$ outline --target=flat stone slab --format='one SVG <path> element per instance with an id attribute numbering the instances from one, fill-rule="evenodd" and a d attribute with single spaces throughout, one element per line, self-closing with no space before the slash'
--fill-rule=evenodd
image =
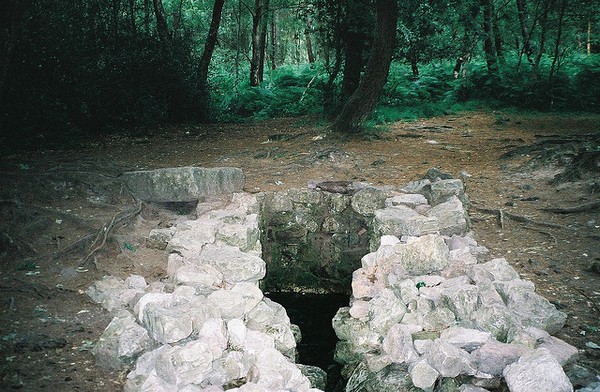
<path id="1" fill-rule="evenodd" d="M 123 181 L 134 195 L 143 201 L 160 202 L 187 202 L 198 201 L 201 197 L 241 192 L 245 183 L 245 177 L 241 169 L 225 167 L 219 168 L 181 167 L 177 168 L 165 168 L 153 170 L 127 172 L 122 174 Z"/>

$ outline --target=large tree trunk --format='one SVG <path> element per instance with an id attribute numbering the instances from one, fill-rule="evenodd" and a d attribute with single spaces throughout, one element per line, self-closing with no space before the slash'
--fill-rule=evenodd
<path id="1" fill-rule="evenodd" d="M 169 30 L 163 5 L 162 0 L 153 0 L 154 10 L 156 19 L 157 29 L 160 41 L 163 43 L 164 47 L 170 48 L 171 42 L 171 34 Z"/>
<path id="2" fill-rule="evenodd" d="M 250 67 L 250 85 L 255 87 L 260 85 L 263 79 L 264 58 L 266 34 L 267 14 L 269 0 L 255 0 L 253 20 L 252 41 L 252 51 Z"/>
<path id="3" fill-rule="evenodd" d="M 199 62 L 198 69 L 198 86 L 202 95 L 206 95 L 208 93 L 207 84 L 209 67 L 216 44 L 217 43 L 218 31 L 222 17 L 222 11 L 225 0 L 215 0 L 212 13 L 212 17 L 202 56 Z"/>
<path id="4" fill-rule="evenodd" d="M 337 132 L 355 132 L 359 130 L 362 124 L 372 112 L 379 100 L 383 87 L 386 83 L 395 46 L 397 17 L 398 13 L 397 0 L 376 0 L 377 22 L 373 44 L 365 73 L 359 85 L 342 109 L 340 113 L 332 125 L 332 129 Z"/>
<path id="5" fill-rule="evenodd" d="M 370 19 L 371 13 L 365 9 L 365 4 L 361 1 L 353 0 L 347 2 L 346 9 L 345 21 L 341 30 L 341 37 L 343 44 L 344 53 L 343 70 L 343 76 L 339 100 L 336 109 L 341 109 L 357 88 L 360 82 L 362 73 L 365 66 L 365 54 L 370 43 L 374 38 L 369 33 L 373 31 L 373 27 Z"/>
<path id="6" fill-rule="evenodd" d="M 483 14 L 484 47 L 484 51 L 489 75 L 491 76 L 493 81 L 498 77 L 498 62 L 493 29 L 493 21 L 494 15 L 493 0 L 481 0 L 480 4 L 482 8 Z"/>

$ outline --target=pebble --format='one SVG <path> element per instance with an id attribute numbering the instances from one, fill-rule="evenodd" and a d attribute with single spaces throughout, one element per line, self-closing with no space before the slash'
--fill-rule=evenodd
<path id="1" fill-rule="evenodd" d="M 586 347 L 594 349 L 600 349 L 600 346 L 597 344 L 591 341 L 587 342 L 585 344 Z"/>

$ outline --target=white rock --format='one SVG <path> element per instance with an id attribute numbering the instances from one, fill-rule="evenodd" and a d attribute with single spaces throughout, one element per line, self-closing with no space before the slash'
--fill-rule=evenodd
<path id="1" fill-rule="evenodd" d="M 471 362 L 470 356 L 467 352 L 456 347 L 450 343 L 440 339 L 436 339 L 426 356 L 429 363 L 439 372 L 442 377 L 448 377 L 453 378 L 461 374 L 473 375 L 476 371 Z"/>
<path id="2" fill-rule="evenodd" d="M 511 392 L 573 392 L 573 386 L 564 372 L 559 362 L 552 356 L 548 350 L 541 348 L 524 355 L 516 362 L 506 367 L 503 373 L 506 382 Z"/>
<path id="3" fill-rule="evenodd" d="M 449 251 L 442 237 L 435 235 L 425 235 L 405 244 L 399 243 L 393 247 L 398 257 L 399 264 L 411 274 L 416 275 L 427 274 L 442 270 L 448 263 Z"/>
<path id="4" fill-rule="evenodd" d="M 436 381 L 439 376 L 439 372 L 428 363 L 426 359 L 422 359 L 412 365 L 409 369 L 410 376 L 413 383 L 415 387 L 420 388 L 426 391 L 428 390 L 432 390 L 434 385 Z"/>
<path id="5" fill-rule="evenodd" d="M 406 313 L 407 312 L 406 305 L 396 296 L 392 290 L 385 288 L 372 299 L 369 303 L 369 327 L 375 332 L 382 335 L 386 333 L 389 328 L 393 325 L 400 322 Z"/>
<path id="6" fill-rule="evenodd" d="M 501 375 L 506 366 L 516 361 L 525 353 L 531 350 L 525 346 L 518 344 L 512 344 L 502 343 L 495 340 L 491 339 L 472 353 L 472 357 L 474 364 L 481 372 L 496 376 Z"/>
<path id="7" fill-rule="evenodd" d="M 400 324 L 396 324 L 391 327 L 385 336 L 382 346 L 383 350 L 391 359 L 394 363 L 411 363 L 416 361 L 419 357 L 414 347 L 413 343 L 412 334 L 421 330 L 421 328 L 417 326 L 408 326 Z"/>
<path id="8" fill-rule="evenodd" d="M 440 338 L 447 341 L 455 346 L 470 352 L 479 347 L 491 339 L 491 333 L 478 330 L 459 327 L 451 327 L 442 331 L 441 330 Z"/>

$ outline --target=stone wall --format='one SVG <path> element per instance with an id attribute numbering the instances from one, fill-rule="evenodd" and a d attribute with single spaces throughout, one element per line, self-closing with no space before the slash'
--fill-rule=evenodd
<path id="1" fill-rule="evenodd" d="M 409 184 L 405 190 L 398 190 L 391 187 L 373 187 L 358 183 L 333 183 L 318 183 L 307 189 L 292 189 L 267 195 L 263 204 L 261 215 L 263 258 L 269 267 L 270 273 L 263 282 L 263 289 L 270 291 L 290 291 L 326 293 L 330 292 L 350 294 L 350 286 L 353 271 L 360 267 L 360 259 L 371 250 L 376 249 L 382 235 L 413 236 L 435 233 L 447 235 L 466 233 L 469 229 L 468 215 L 462 202 L 467 200 L 461 180 L 446 179 L 433 182 L 426 180 Z"/>
<path id="2" fill-rule="evenodd" d="M 289 320 L 284 307 L 264 297 L 260 285 L 266 275 L 276 272 L 277 262 L 265 263 L 262 250 L 268 247 L 272 262 L 274 252 L 288 253 L 289 258 L 279 260 L 284 269 L 306 272 L 298 257 L 321 237 L 326 237 L 307 271 L 321 278 L 316 287 L 293 281 L 285 287 L 300 290 L 327 287 L 327 262 L 332 262 L 334 273 L 351 267 L 339 268 L 344 241 L 366 250 L 352 271 L 350 305 L 339 310 L 332 323 L 340 340 L 335 355 L 349 380 L 346 391 L 480 391 L 505 388 L 512 392 L 549 391 L 570 391 L 573 387 L 562 368 L 576 361 L 577 349 L 550 335 L 561 329 L 567 316 L 535 292 L 534 284 L 521 279 L 505 259 L 490 259 L 469 233 L 468 203 L 461 181 L 435 176 L 398 189 L 351 185 L 351 192 L 316 187 L 264 195 L 234 194 L 218 201 L 199 203 L 197 219 L 179 224 L 175 229 L 155 230 L 149 234 L 148 245 L 166 249 L 168 278 L 148 284 L 140 275 L 123 280 L 109 276 L 91 286 L 86 294 L 115 315 L 93 350 L 100 365 L 128 372 L 125 391 L 316 391 L 324 388 L 323 370 L 295 364 L 296 344 L 302 334 Z M 313 265 L 322 266 L 323 275 L 314 274 Z M 347 236 L 338 244 L 334 238 L 337 234 Z"/>

